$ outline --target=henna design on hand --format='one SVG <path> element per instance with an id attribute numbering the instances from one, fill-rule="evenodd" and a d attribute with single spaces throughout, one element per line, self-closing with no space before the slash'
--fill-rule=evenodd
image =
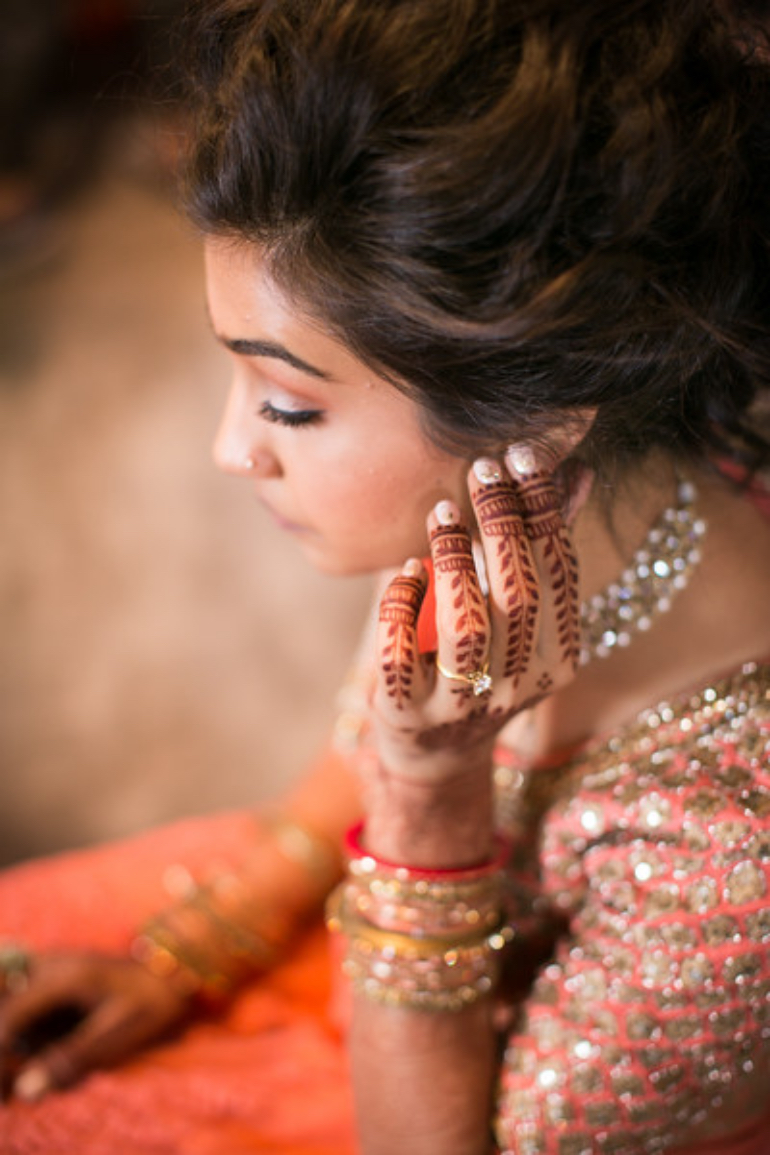
<path id="1" fill-rule="evenodd" d="M 493 739 L 508 719 L 517 711 L 517 707 L 506 711 L 500 705 L 490 709 L 485 705 L 471 710 L 469 714 L 457 721 L 441 723 L 416 733 L 416 741 L 419 747 L 427 751 L 436 751 L 449 749 L 460 751 L 484 740 Z"/>
<path id="2" fill-rule="evenodd" d="M 386 639 L 382 651 L 382 668 L 387 696 L 392 699 L 398 709 L 403 709 L 410 696 L 417 658 L 415 635 L 416 623 L 424 593 L 424 583 L 418 578 L 400 574 L 388 586 L 380 602 L 379 621 L 387 624 Z"/>
<path id="3" fill-rule="evenodd" d="M 451 575 L 450 588 L 452 595 L 452 606 L 456 613 L 453 629 L 457 639 L 455 650 L 456 672 L 465 674 L 481 669 L 487 659 L 488 643 L 486 609 L 479 587 L 469 535 L 455 526 L 439 526 L 431 534 L 431 544 L 436 574 Z M 461 704 L 473 697 L 471 686 L 453 686 L 453 692 Z"/>
<path id="4" fill-rule="evenodd" d="M 509 485 L 499 483 L 486 486 L 476 496 L 476 515 L 483 537 L 496 539 L 496 556 L 502 577 L 503 607 L 507 621 L 506 646 L 503 673 L 504 677 L 513 679 L 515 686 L 529 664 L 533 648 L 540 595 L 539 586 L 529 543 L 514 492 Z"/>
<path id="5" fill-rule="evenodd" d="M 533 474 L 519 483 L 520 499 L 527 513 L 527 534 L 533 543 L 543 543 L 543 555 L 549 569 L 550 583 L 554 598 L 559 646 L 561 650 L 561 660 L 575 667 L 579 658 L 579 601 L 577 560 L 564 525 L 558 496 L 550 478 L 542 472 Z"/>

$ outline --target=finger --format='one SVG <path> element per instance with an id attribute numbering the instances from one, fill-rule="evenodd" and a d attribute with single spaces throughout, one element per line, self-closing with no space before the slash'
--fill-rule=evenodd
<path id="1" fill-rule="evenodd" d="M 489 458 L 482 458 L 475 462 L 469 476 L 469 489 L 479 528 L 486 563 L 492 624 L 492 667 L 497 671 L 502 664 L 502 674 L 516 685 L 529 666 L 537 634 L 540 600 L 539 580 L 530 543 L 514 485 L 499 463 Z"/>
<path id="2" fill-rule="evenodd" d="M 410 559 L 399 574 L 388 584 L 380 602 L 377 642 L 378 660 L 386 699 L 397 709 L 403 709 L 421 696 L 425 686 L 424 674 L 420 660 L 417 639 L 417 621 L 427 585 L 427 575 L 419 559 Z"/>
<path id="3" fill-rule="evenodd" d="M 112 1066 L 180 1021 L 181 1004 L 175 999 L 140 1003 L 133 997 L 115 995 L 100 1002 L 65 1036 L 41 1050 L 16 1078 L 13 1089 L 17 1096 L 27 1099 L 36 1099 L 53 1089 L 66 1089 L 94 1069 Z"/>
<path id="4" fill-rule="evenodd" d="M 5 1088 L 24 1057 L 39 1046 L 41 1038 L 50 1035 L 51 1030 L 68 1029 L 77 1016 L 73 1002 L 71 988 L 63 978 L 59 983 L 54 979 L 41 980 L 36 978 L 28 988 L 4 999 L 0 1011 L 0 1081 Z"/>
<path id="5" fill-rule="evenodd" d="M 60 982 L 53 979 L 37 979 L 26 988 L 4 998 L 0 1010 L 0 1054 L 8 1054 L 18 1049 L 25 1035 L 29 1033 L 37 1022 L 46 1018 L 53 1012 L 65 1005 L 72 1006 L 72 994 L 70 985 L 64 980 Z"/>
<path id="6" fill-rule="evenodd" d="M 147 1033 L 140 1019 L 120 999 L 116 998 L 100 1004 L 75 1028 L 65 1037 L 45 1047 L 18 1074 L 13 1085 L 14 1095 L 28 1101 L 35 1101 L 52 1090 L 64 1090 L 77 1082 L 88 1072 L 98 1067 L 106 1067 L 121 1059 L 141 1041 Z"/>
<path id="7" fill-rule="evenodd" d="M 474 562 L 470 534 L 462 523 L 459 509 L 452 501 L 441 501 L 428 517 L 428 528 L 435 575 L 436 615 L 438 638 L 438 670 L 466 677 L 486 671 L 489 659 L 490 627 L 486 604 Z M 445 678 L 453 692 L 464 699 L 475 691 L 470 684 Z"/>
<path id="8" fill-rule="evenodd" d="M 538 655 L 548 667 L 563 665 L 573 671 L 578 662 L 580 649 L 580 613 L 577 559 L 564 520 L 561 499 L 550 475 L 537 461 L 529 448 L 513 446 L 506 455 L 506 464 L 512 476 L 541 584 L 541 611 L 537 649 Z"/>

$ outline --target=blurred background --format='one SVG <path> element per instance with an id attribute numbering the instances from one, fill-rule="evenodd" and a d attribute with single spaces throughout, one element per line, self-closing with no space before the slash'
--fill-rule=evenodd
<path id="1" fill-rule="evenodd" d="M 206 328 L 199 241 L 175 208 L 175 167 L 184 123 L 173 80 L 174 34 L 183 6 L 175 0 L 2 0 L 0 7 L 0 792 L 0 863 L 124 835 L 183 814 L 251 805 L 275 795 L 296 778 L 322 742 L 334 713 L 333 700 L 365 613 L 369 583 L 318 576 L 266 517 L 247 486 L 217 475 L 211 464 L 210 445 L 227 385 L 228 366 Z"/>

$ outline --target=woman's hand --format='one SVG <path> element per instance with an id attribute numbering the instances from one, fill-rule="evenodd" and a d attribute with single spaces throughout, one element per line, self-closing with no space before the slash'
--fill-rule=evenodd
<path id="1" fill-rule="evenodd" d="M 117 1064 L 183 1020 L 188 1010 L 187 1000 L 168 979 L 156 976 L 133 960 L 78 953 L 32 955 L 23 975 L 16 971 L 13 984 L 0 985 L 0 1071 L 3 1092 L 34 1101 L 51 1090 L 69 1087 L 92 1069 Z"/>
<path id="2" fill-rule="evenodd" d="M 577 563 L 566 526 L 562 501 L 548 472 L 537 467 L 529 449 L 508 454 L 505 466 L 485 457 L 469 471 L 469 489 L 484 559 L 489 591 L 485 597 L 474 560 L 471 527 L 464 524 L 458 507 L 448 501 L 440 502 L 427 520 L 435 580 L 438 651 L 436 657 L 418 654 L 417 620 L 427 580 L 422 566 L 413 560 L 392 580 L 381 601 L 378 652 L 379 679 L 373 702 L 373 724 L 380 764 L 387 773 L 427 785 L 448 782 L 457 774 L 488 764 L 496 735 L 511 717 L 572 679 L 579 657 L 579 608 Z"/>
<path id="3" fill-rule="evenodd" d="M 467 479 L 476 526 L 465 525 L 458 507 L 445 500 L 430 514 L 428 525 L 436 594 L 437 656 L 418 653 L 417 621 L 427 582 L 422 563 L 409 561 L 382 596 L 377 644 L 377 683 L 372 704 L 372 728 L 377 757 L 362 766 L 366 812 L 365 846 L 375 859 L 445 873 L 494 862 L 494 814 L 491 767 L 495 737 L 512 716 L 572 678 L 579 656 L 579 606 L 577 566 L 562 512 L 562 501 L 548 473 L 519 456 L 524 472 L 487 459 L 476 462 Z M 482 999 L 455 1015 L 381 1005 L 360 993 L 355 1000 L 350 1046 L 362 1151 L 411 1150 L 489 1151 L 488 1122 L 496 1066 L 493 1003 Z M 485 592 L 474 560 L 473 537 L 479 537 L 488 587 Z"/>

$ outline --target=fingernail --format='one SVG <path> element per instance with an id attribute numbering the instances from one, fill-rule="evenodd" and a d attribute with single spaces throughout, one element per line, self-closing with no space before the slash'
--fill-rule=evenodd
<path id="1" fill-rule="evenodd" d="M 479 482 L 486 485 L 490 485 L 502 480 L 502 472 L 497 462 L 489 458 L 478 458 L 473 465 L 473 470 L 476 477 Z"/>
<path id="2" fill-rule="evenodd" d="M 16 1097 L 28 1102 L 34 1102 L 45 1096 L 52 1086 L 49 1074 L 43 1067 L 33 1067 L 27 1068 L 18 1075 L 13 1084 L 13 1090 Z"/>
<path id="3" fill-rule="evenodd" d="M 403 576 L 417 578 L 422 576 L 423 572 L 423 566 L 421 560 L 417 558 L 409 558 L 404 564 L 402 571 Z"/>
<path id="4" fill-rule="evenodd" d="M 506 452 L 506 462 L 513 472 L 519 475 L 524 476 L 534 473 L 537 468 L 537 461 L 534 452 L 530 446 L 522 443 L 509 446 Z"/>
<path id="5" fill-rule="evenodd" d="M 450 526 L 458 523 L 459 519 L 459 511 L 456 505 L 452 502 L 448 500 L 441 500 L 435 507 L 434 511 L 437 521 L 443 526 Z"/>

